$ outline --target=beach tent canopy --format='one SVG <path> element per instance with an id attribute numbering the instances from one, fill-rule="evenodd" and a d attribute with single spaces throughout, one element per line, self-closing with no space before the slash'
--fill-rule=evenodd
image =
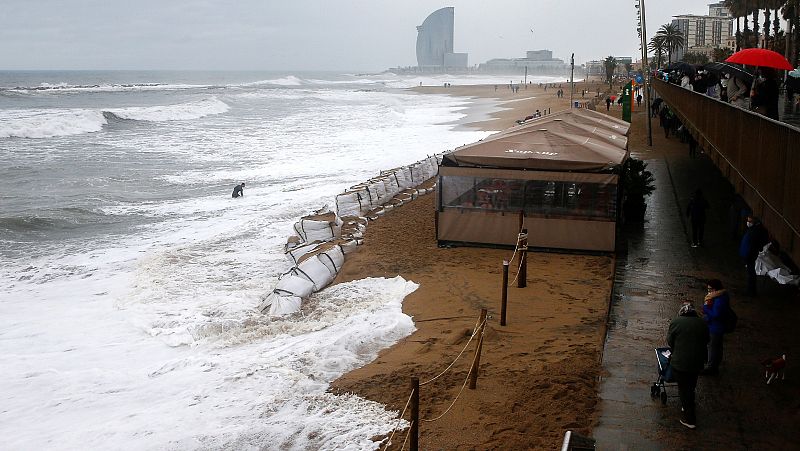
<path id="1" fill-rule="evenodd" d="M 436 230 L 438 243 L 463 243 L 513 246 L 517 244 L 520 231 L 520 211 L 524 214 L 522 226 L 528 230 L 528 246 L 543 248 L 572 249 L 609 252 L 614 250 L 619 189 L 619 169 L 628 157 L 628 123 L 596 112 L 584 109 L 572 109 L 532 120 L 446 154 L 439 169 Z"/>
<path id="2" fill-rule="evenodd" d="M 524 124 L 490 136 L 483 140 L 460 148 L 444 156 L 442 166 L 474 167 L 573 172 L 603 172 L 622 164 L 628 156 L 627 145 L 628 123 L 590 110 L 582 109 L 571 109 L 532 120 Z"/>

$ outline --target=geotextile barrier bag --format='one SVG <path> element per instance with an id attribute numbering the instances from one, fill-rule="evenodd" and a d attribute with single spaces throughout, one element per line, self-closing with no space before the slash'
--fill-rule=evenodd
<path id="1" fill-rule="evenodd" d="M 341 229 L 342 221 L 332 212 L 306 216 L 301 218 L 299 222 L 294 225 L 295 232 L 306 242 L 319 240 L 320 241 L 325 241 L 337 238 L 341 235 Z"/>

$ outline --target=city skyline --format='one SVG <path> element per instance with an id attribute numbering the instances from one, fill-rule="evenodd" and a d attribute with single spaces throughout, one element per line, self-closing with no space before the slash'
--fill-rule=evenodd
<path id="1" fill-rule="evenodd" d="M 96 0 L 27 2 L 19 0 L 8 0 L 0 17 L 0 38 L 5 43 L 0 49 L 0 70 L 95 69 L 296 70 L 380 70 L 391 67 L 416 65 L 415 44 L 418 26 L 432 11 L 449 6 L 455 7 L 455 52 L 468 53 L 470 67 L 494 58 L 514 58 L 536 49 L 551 49 L 555 57 L 564 59 L 574 52 L 577 65 L 609 55 L 635 57 L 639 55 L 634 1 L 610 0 L 605 2 L 544 0 L 533 5 L 520 0 L 497 1 L 488 7 L 483 2 L 460 0 L 435 5 L 421 0 L 377 6 L 364 0 L 338 4 L 318 1 L 278 2 L 260 2 L 249 0 L 229 4 L 215 0 L 196 1 L 178 0 L 165 4 L 151 0 L 127 4 L 110 4 Z M 660 25 L 671 22 L 673 15 L 706 13 L 709 1 L 676 0 L 667 4 L 652 2 L 647 4 L 649 36 L 653 35 Z M 592 30 L 590 40 L 585 30 Z"/>

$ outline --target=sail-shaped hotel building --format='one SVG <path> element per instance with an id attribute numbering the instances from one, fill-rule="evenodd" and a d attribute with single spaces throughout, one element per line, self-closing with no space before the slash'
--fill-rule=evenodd
<path id="1" fill-rule="evenodd" d="M 417 62 L 420 69 L 434 71 L 446 68 L 466 68 L 468 61 L 468 53 L 453 53 L 454 19 L 454 7 L 445 7 L 431 13 L 417 29 L 418 33 L 416 45 Z"/>

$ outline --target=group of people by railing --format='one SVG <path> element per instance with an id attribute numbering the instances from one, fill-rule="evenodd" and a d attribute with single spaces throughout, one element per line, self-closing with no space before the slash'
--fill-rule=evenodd
<path id="1" fill-rule="evenodd" d="M 758 68 L 756 74 L 751 76 L 744 70 L 737 70 L 733 67 L 727 72 L 723 71 L 716 73 L 702 68 L 696 71 L 688 66 L 681 71 L 657 72 L 656 77 L 665 81 L 728 103 L 737 107 L 750 110 L 775 120 L 779 120 L 779 111 L 778 107 L 780 88 L 776 71 L 767 67 Z M 790 88 L 788 94 L 793 95 Z"/>

